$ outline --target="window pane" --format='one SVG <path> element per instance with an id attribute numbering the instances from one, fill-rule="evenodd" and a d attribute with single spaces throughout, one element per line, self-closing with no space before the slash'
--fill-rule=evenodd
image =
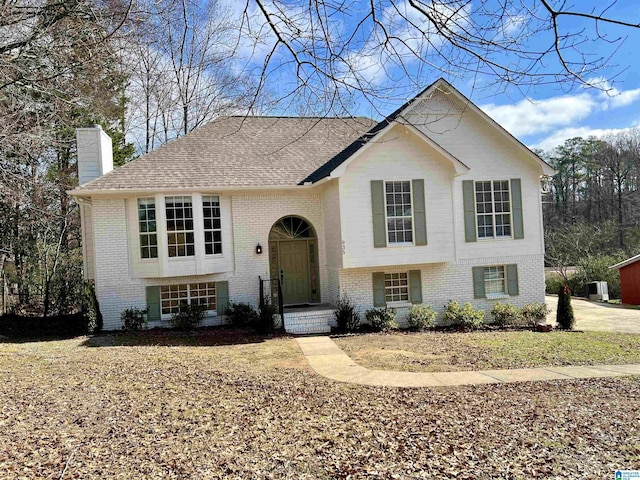
<path id="1" fill-rule="evenodd" d="M 140 246 L 140 255 L 142 259 L 151 258 L 157 258 L 157 249 L 148 249 L 148 245 L 155 245 L 157 241 L 156 237 L 155 208 L 155 199 L 138 199 L 138 222 Z"/>
<path id="2" fill-rule="evenodd" d="M 386 302 L 404 301 L 408 301 L 408 275 L 405 271 L 401 273 L 385 274 L 385 298 Z"/>
<path id="3" fill-rule="evenodd" d="M 387 224 L 388 239 L 389 243 L 409 243 L 413 241 L 412 228 L 411 182 L 405 181 L 400 182 L 385 182 L 386 200 Z"/>
<path id="4" fill-rule="evenodd" d="M 221 226 L 219 202 L 219 196 L 203 196 L 204 237 L 205 247 L 205 254 L 218 254 L 222 253 L 221 236 Z M 300 224 L 292 225 L 291 227 L 293 231 L 302 227 Z"/>
<path id="5" fill-rule="evenodd" d="M 191 256 L 195 255 L 193 236 L 193 225 L 192 200 L 190 196 L 174 196 L 165 198 L 166 209 L 168 250 L 169 257 Z"/>

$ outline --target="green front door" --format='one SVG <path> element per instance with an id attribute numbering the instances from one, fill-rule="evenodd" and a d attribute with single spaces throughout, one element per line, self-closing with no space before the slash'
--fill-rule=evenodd
<path id="1" fill-rule="evenodd" d="M 284 304 L 290 305 L 294 304 L 309 303 L 310 298 L 309 293 L 309 261 L 307 241 L 282 241 L 278 242 L 279 250 L 279 272 L 282 285 L 283 298 Z"/>

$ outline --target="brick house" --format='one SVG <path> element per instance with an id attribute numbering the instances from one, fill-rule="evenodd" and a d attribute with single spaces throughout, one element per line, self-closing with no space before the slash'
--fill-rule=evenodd
<path id="1" fill-rule="evenodd" d="M 71 192 L 81 205 L 85 277 L 94 279 L 106 329 L 120 329 L 120 314 L 126 307 L 149 307 L 149 325 L 162 326 L 182 302 L 209 304 L 206 324 L 221 324 L 225 305 L 231 300 L 259 304 L 261 284 L 263 295 L 288 306 L 307 305 L 312 308 L 285 310 L 285 329 L 294 332 L 326 332 L 332 320 L 331 305 L 343 291 L 362 312 L 374 306 L 393 305 L 401 321 L 412 303 L 426 303 L 440 313 L 448 300 L 468 301 L 487 310 L 498 300 L 518 305 L 544 301 L 543 238 L 539 177 L 555 173 L 551 167 L 515 139 L 442 78 L 380 122 L 358 118 L 225 117 L 216 120 L 112 172 L 111 139 L 99 128 L 77 129 L 80 186 Z"/>

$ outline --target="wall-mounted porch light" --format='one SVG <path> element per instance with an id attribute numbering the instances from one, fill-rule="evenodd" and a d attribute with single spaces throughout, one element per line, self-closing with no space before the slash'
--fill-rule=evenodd
<path id="1" fill-rule="evenodd" d="M 255 250 L 256 252 L 256 254 L 262 254 L 262 246 L 258 243 Z"/>

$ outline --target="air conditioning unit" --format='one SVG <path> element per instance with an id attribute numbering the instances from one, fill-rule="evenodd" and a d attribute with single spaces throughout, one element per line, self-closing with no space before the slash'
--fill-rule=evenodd
<path id="1" fill-rule="evenodd" d="M 603 281 L 595 281 L 587 283 L 588 296 L 589 300 L 596 301 L 607 302 L 609 301 L 608 286 L 607 282 Z"/>

